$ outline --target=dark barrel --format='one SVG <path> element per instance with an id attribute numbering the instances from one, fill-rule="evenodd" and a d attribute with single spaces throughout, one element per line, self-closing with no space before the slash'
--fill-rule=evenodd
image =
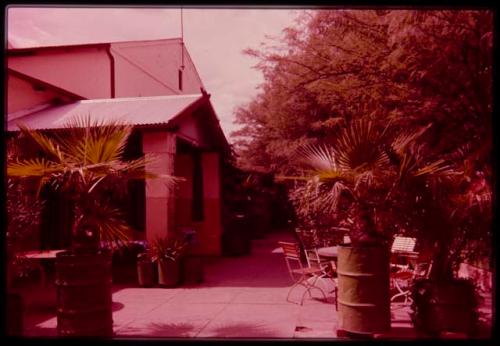
<path id="1" fill-rule="evenodd" d="M 349 332 L 363 334 L 384 333 L 390 330 L 390 316 L 389 254 L 388 248 L 381 246 L 353 247 L 347 246 L 338 246 L 338 294 L 339 328 Z"/>
<path id="2" fill-rule="evenodd" d="M 416 299 L 416 304 L 418 308 L 419 319 L 416 323 L 416 327 L 418 331 L 433 335 L 446 331 L 451 332 L 465 333 L 472 337 L 477 331 L 478 324 L 477 305 L 477 300 L 474 285 L 469 281 L 457 279 L 450 281 L 433 282 L 427 279 L 420 280 L 415 283 L 415 291 L 421 293 L 415 297 Z"/>
<path id="3" fill-rule="evenodd" d="M 57 253 L 56 262 L 56 278 L 55 282 L 57 289 L 57 330 L 59 336 L 86 336 L 109 337 L 113 336 L 112 301 L 111 285 L 112 281 L 111 262 L 111 254 L 104 252 L 93 254 L 74 254 L 70 252 Z"/>
<path id="4" fill-rule="evenodd" d="M 23 299 L 21 295 L 17 293 L 7 293 L 7 304 L 6 327 L 6 335 L 19 337 L 23 335 L 23 324 L 24 306 Z"/>

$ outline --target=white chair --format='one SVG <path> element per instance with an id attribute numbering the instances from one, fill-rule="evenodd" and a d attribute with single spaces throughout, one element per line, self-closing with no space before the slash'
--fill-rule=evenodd
<path id="1" fill-rule="evenodd" d="M 424 263 L 419 263 L 412 269 L 402 269 L 398 271 L 391 274 L 391 280 L 395 287 L 398 292 L 391 297 L 391 302 L 400 297 L 404 297 L 404 304 L 413 302 L 413 299 L 411 297 L 411 285 L 414 280 L 420 278 L 426 278 L 429 274 L 432 267 L 432 262 L 427 263 L 423 262 Z"/>
<path id="2" fill-rule="evenodd" d="M 316 289 L 320 291 L 325 299 L 326 301 L 326 296 L 323 290 L 316 285 L 317 280 L 324 274 L 323 269 L 312 267 L 304 267 L 301 260 L 300 249 L 298 243 L 282 242 L 278 242 L 281 247 L 282 247 L 286 264 L 291 278 L 294 282 L 288 293 L 286 301 L 296 303 L 289 299 L 292 292 L 297 286 L 302 286 L 306 288 L 305 292 L 303 294 L 299 305 L 303 305 L 304 298 L 307 292 L 312 299 L 311 289 Z"/>
<path id="3" fill-rule="evenodd" d="M 395 268 L 404 269 L 408 269 L 410 264 L 409 259 L 418 255 L 418 253 L 414 251 L 416 244 L 416 238 L 407 237 L 399 236 L 395 236 L 391 248 L 391 267 Z"/>

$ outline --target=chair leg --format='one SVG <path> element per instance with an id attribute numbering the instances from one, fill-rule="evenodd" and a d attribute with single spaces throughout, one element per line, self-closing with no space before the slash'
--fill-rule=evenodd
<path id="1" fill-rule="evenodd" d="M 335 291 L 335 308 L 337 312 L 338 310 L 338 288 L 336 284 L 334 291 Z"/>
<path id="2" fill-rule="evenodd" d="M 289 290 L 289 292 L 288 292 L 286 300 L 289 302 L 294 303 L 296 303 L 289 299 L 290 296 L 295 287 L 298 287 L 296 286 L 300 285 L 300 281 L 296 281 L 298 282 L 295 282 Z"/>
<path id="3" fill-rule="evenodd" d="M 316 285 L 316 281 L 317 281 L 319 277 L 317 276 L 307 278 L 303 277 L 296 282 L 290 289 L 288 293 L 286 301 L 287 300 L 288 302 L 297 303 L 292 301 L 289 298 L 293 290 L 299 285 L 305 287 L 306 291 L 303 294 L 301 300 L 298 304 L 302 305 L 305 298 L 306 293 L 307 294 L 312 298 L 312 294 L 310 290 L 315 289 L 319 290 L 322 294 L 325 300 L 326 300 L 326 296 L 324 292 L 321 288 Z M 313 282 L 308 282 L 313 278 Z"/>
<path id="4" fill-rule="evenodd" d="M 390 301 L 392 302 L 396 298 L 404 296 L 404 304 L 407 304 L 408 300 L 413 301 L 411 297 L 409 296 L 410 294 L 410 290 L 403 290 L 399 284 L 397 280 L 394 280 L 394 285 L 398 291 L 399 293 L 396 294 L 391 297 Z"/>

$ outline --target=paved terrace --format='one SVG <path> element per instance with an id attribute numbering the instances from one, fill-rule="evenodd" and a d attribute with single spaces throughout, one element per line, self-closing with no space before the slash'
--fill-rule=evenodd
<path id="1" fill-rule="evenodd" d="M 288 275 L 283 256 L 277 245 L 278 240 L 293 240 L 293 236 L 286 233 L 272 233 L 264 239 L 254 240 L 251 256 L 212 258 L 205 263 L 205 279 L 203 283 L 183 286 L 176 288 L 146 288 L 113 286 L 113 308 L 114 330 L 117 338 L 180 338 L 258 338 L 262 339 L 277 338 L 311 338 L 315 339 L 336 338 L 337 318 L 333 297 L 329 296 L 326 301 L 316 292 L 318 299 L 306 298 L 302 306 L 287 302 L 285 298 L 292 283 Z M 25 336 L 56 336 L 55 297 L 55 289 L 52 285 L 44 290 L 34 289 L 28 293 L 29 298 L 26 302 Z M 392 330 L 388 337 L 398 339 L 412 339 L 416 337 L 409 319 L 409 308 L 397 303 L 392 305 Z M 300 286 L 291 297 L 299 301 L 303 291 Z M 491 303 L 486 310 L 491 314 Z"/>

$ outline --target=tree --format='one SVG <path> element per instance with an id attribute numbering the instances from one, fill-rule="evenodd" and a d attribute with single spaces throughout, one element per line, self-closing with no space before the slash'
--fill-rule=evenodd
<path id="1" fill-rule="evenodd" d="M 248 105 L 239 108 L 236 113 L 237 122 L 245 126 L 235 134 L 241 164 L 264 166 L 273 171 L 284 172 L 291 170 L 290 158 L 297 147 L 330 138 L 334 129 L 352 119 L 367 118 L 384 122 L 390 120 L 407 130 L 433 122 L 433 127 L 427 134 L 428 141 L 440 152 L 448 154 L 464 144 L 474 147 L 482 146 L 484 154 L 491 148 L 491 111 L 492 13 L 488 11 L 417 11 L 405 10 L 383 11 L 351 10 L 322 10 L 305 12 L 299 19 L 296 27 L 286 29 L 284 38 L 275 46 L 267 46 L 261 51 L 247 49 L 247 53 L 259 58 L 258 68 L 263 72 L 265 81 L 261 88 L 262 92 Z"/>
<path id="2" fill-rule="evenodd" d="M 404 218 L 398 221 L 401 230 L 408 228 L 430 243 L 438 255 L 433 271 L 433 277 L 447 277 L 463 256 L 465 247 L 470 252 L 485 250 L 484 240 L 491 238 L 491 163 L 492 129 L 491 122 L 492 100 L 492 12 L 487 10 L 320 10 L 303 12 L 295 27 L 286 29 L 284 37 L 274 46 L 265 46 L 261 51 L 251 50 L 246 52 L 260 59 L 257 68 L 263 72 L 265 80 L 260 93 L 252 102 L 236 111 L 237 121 L 245 126 L 233 135 L 240 140 L 237 145 L 241 165 L 260 165 L 277 174 L 296 174 L 301 172 L 293 165 L 300 146 L 338 146 L 339 130 L 359 120 L 368 121 L 383 127 L 389 123 L 403 133 L 413 133 L 422 128 L 428 129 L 419 137 L 419 149 L 412 153 L 413 159 L 398 164 L 414 165 L 418 157 L 423 166 L 442 160 L 451 166 L 454 174 L 447 178 L 430 181 L 414 181 L 403 190 L 399 203 L 406 204 Z M 389 209 L 386 214 L 389 221 L 396 211 Z M 366 213 L 361 210 L 355 214 L 359 217 Z M 373 149 L 367 144 L 366 151 Z"/>
<path id="3" fill-rule="evenodd" d="M 49 184 L 54 188 L 67 192 L 75 204 L 75 217 L 73 227 L 73 247 L 75 251 L 97 250 L 101 241 L 119 244 L 128 237 L 124 234 L 130 226 L 122 219 L 121 211 L 110 202 L 113 195 L 131 179 L 162 178 L 167 184 L 176 181 L 172 176 L 154 174 L 146 170 L 146 164 L 155 160 L 151 155 L 131 160 L 123 160 L 124 149 L 132 130 L 132 126 L 111 121 L 107 122 L 92 121 L 89 117 L 81 117 L 70 120 L 62 131 L 46 134 L 41 131 L 32 130 L 20 125 L 22 135 L 33 143 L 44 155 L 8 162 L 7 173 L 10 178 L 36 178 L 39 182 L 39 191 L 42 186 Z"/>

